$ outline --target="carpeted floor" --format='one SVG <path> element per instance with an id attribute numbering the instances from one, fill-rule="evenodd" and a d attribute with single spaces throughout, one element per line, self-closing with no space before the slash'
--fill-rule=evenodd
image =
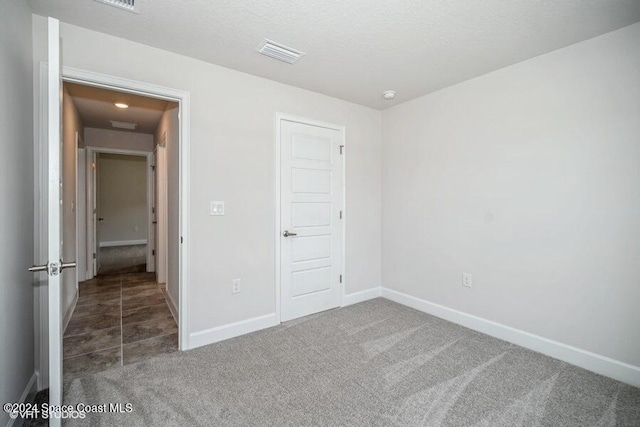
<path id="1" fill-rule="evenodd" d="M 99 255 L 100 261 L 97 275 L 121 274 L 142 272 L 146 272 L 146 265 L 147 247 L 144 243 L 143 245 L 134 245 L 107 247 L 101 247 Z"/>
<path id="2" fill-rule="evenodd" d="M 333 310 L 285 323 L 279 326 L 187 352 L 170 354 L 70 381 L 65 384 L 65 403 L 133 403 L 133 412 L 126 414 L 96 414 L 84 420 L 72 420 L 66 425 L 195 425 L 238 426 L 419 426 L 640 426 L 640 390 L 559 361 L 382 299 L 376 299 L 349 307 Z"/>

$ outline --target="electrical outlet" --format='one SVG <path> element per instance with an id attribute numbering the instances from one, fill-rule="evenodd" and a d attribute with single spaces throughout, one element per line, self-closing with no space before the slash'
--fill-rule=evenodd
<path id="1" fill-rule="evenodd" d="M 462 286 L 471 288 L 473 280 L 472 279 L 472 275 L 469 273 L 462 273 Z"/>
<path id="2" fill-rule="evenodd" d="M 232 294 L 235 294 L 240 293 L 241 289 L 241 279 L 233 279 L 232 284 Z"/>

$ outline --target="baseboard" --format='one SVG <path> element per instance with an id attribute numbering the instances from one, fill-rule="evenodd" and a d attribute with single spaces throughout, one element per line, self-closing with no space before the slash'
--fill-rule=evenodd
<path id="1" fill-rule="evenodd" d="M 36 386 L 37 382 L 37 374 L 34 372 L 22 393 L 19 399 L 16 403 L 27 403 L 29 397 L 34 395 L 38 391 Z M 17 425 L 21 425 L 23 420 L 15 419 L 10 419 L 8 423 L 7 422 L 7 427 L 12 427 Z M 21 424 L 16 424 L 18 422 Z"/>
<path id="2" fill-rule="evenodd" d="M 179 320 L 177 306 L 175 302 L 168 291 L 166 284 L 165 286 L 162 290 L 163 293 L 168 306 L 174 319 L 177 325 L 178 323 L 179 325 Z"/>
<path id="3" fill-rule="evenodd" d="M 65 332 L 68 325 L 70 321 L 77 304 L 79 293 L 78 289 L 77 288 L 73 300 L 69 308 L 65 313 L 64 317 L 63 318 L 63 333 Z"/>
<path id="4" fill-rule="evenodd" d="M 229 324 L 190 334 L 189 339 L 189 346 L 191 349 L 218 342 L 278 325 L 279 323 L 276 318 L 276 313 L 265 315 Z"/>
<path id="5" fill-rule="evenodd" d="M 111 241 L 100 242 L 98 247 L 106 247 L 127 246 L 140 245 L 144 245 L 148 244 L 146 239 L 142 239 L 138 240 L 131 240 Z"/>
<path id="6" fill-rule="evenodd" d="M 566 362 L 631 385 L 640 388 L 640 367 L 632 365 L 594 353 L 555 341 L 489 320 L 472 315 L 386 288 L 382 288 L 381 296 L 395 302 L 492 336 Z"/>
<path id="7" fill-rule="evenodd" d="M 347 306 L 366 301 L 372 299 L 377 298 L 381 296 L 381 287 L 376 287 L 353 293 L 344 296 L 342 307 Z"/>

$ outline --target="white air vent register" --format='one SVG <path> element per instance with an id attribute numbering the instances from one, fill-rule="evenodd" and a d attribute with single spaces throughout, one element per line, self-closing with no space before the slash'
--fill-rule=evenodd
<path id="1" fill-rule="evenodd" d="M 94 0 L 98 2 L 109 5 L 123 9 L 135 13 L 140 13 L 136 4 L 138 0 Z"/>
<path id="2" fill-rule="evenodd" d="M 258 51 L 259 53 L 287 63 L 292 64 L 298 61 L 305 53 L 295 49 L 291 48 L 279 43 L 266 39 L 265 39 Z"/>

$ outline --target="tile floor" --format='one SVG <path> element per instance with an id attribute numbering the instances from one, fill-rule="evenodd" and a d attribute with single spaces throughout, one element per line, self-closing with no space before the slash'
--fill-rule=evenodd
<path id="1" fill-rule="evenodd" d="M 155 282 L 154 274 L 144 273 L 101 276 L 79 284 L 79 298 L 71 319 L 65 331 L 63 344 L 64 356 L 63 366 L 65 379 L 70 379 L 137 362 L 152 356 L 177 350 L 178 332 L 176 323 L 169 309 L 160 285 Z"/>

